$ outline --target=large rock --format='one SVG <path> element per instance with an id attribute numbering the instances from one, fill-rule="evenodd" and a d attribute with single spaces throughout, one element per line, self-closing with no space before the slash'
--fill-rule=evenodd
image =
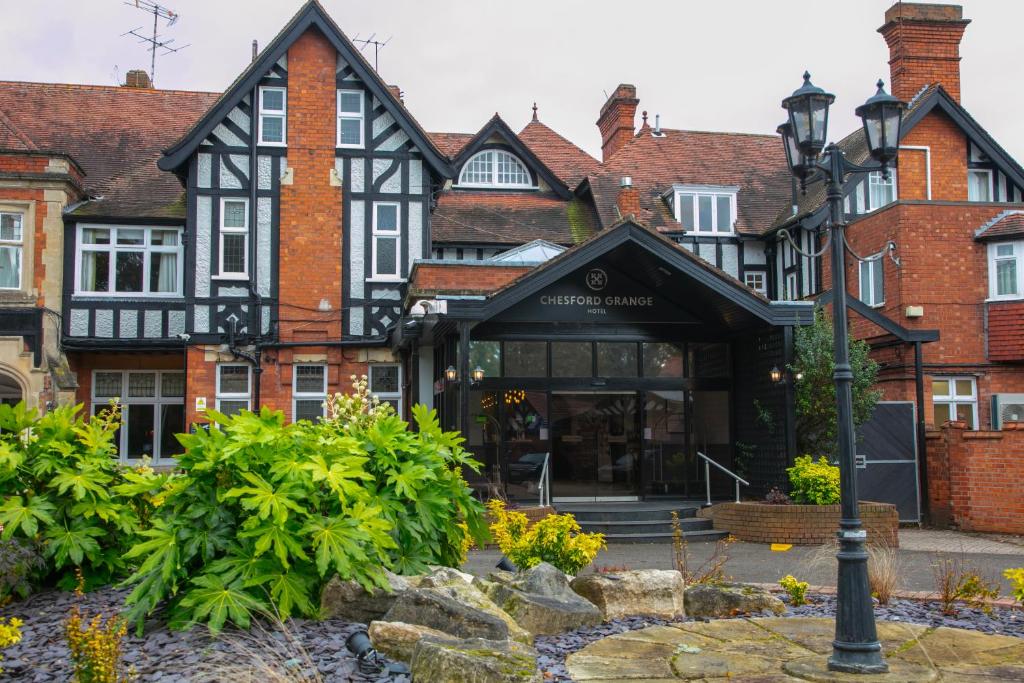
<path id="1" fill-rule="evenodd" d="M 684 586 L 681 572 L 674 570 L 636 570 L 610 574 L 594 574 L 577 577 L 570 582 L 571 589 L 597 606 L 607 620 L 636 615 L 652 616 L 667 619 L 675 619 L 685 616 L 684 599 Z"/>
<path id="2" fill-rule="evenodd" d="M 713 618 L 733 616 L 740 613 L 758 615 L 767 610 L 775 614 L 785 613 L 785 606 L 780 600 L 761 588 L 739 584 L 725 584 L 717 585 L 701 584 L 687 587 L 685 591 L 685 609 L 688 616 L 696 618 Z"/>
<path id="3" fill-rule="evenodd" d="M 401 622 L 430 627 L 461 638 L 483 638 L 493 640 L 513 639 L 525 643 L 532 643 L 532 636 L 524 630 L 506 613 L 477 588 L 468 584 L 454 585 L 437 588 L 419 588 L 407 591 L 397 600 L 383 617 L 382 621 Z"/>
<path id="4" fill-rule="evenodd" d="M 324 587 L 321 596 L 321 618 L 337 618 L 352 622 L 366 623 L 382 617 L 391 607 L 399 595 L 411 588 L 413 584 L 404 577 L 385 571 L 390 590 L 377 588 L 367 592 L 360 584 L 353 580 L 342 580 L 335 575 Z"/>
<path id="5" fill-rule="evenodd" d="M 419 625 L 396 622 L 374 621 L 369 624 L 368 634 L 374 648 L 379 652 L 393 659 L 409 663 L 416 645 L 422 638 L 427 637 L 440 641 L 457 639 L 439 630 Z"/>
<path id="6" fill-rule="evenodd" d="M 430 573 L 418 578 L 418 587 L 429 588 L 445 587 L 455 584 L 471 584 L 473 581 L 473 575 L 465 573 L 453 568 L 447 567 L 435 567 Z"/>
<path id="7" fill-rule="evenodd" d="M 498 606 L 512 617 L 521 627 L 534 634 L 557 634 L 600 623 L 602 616 L 600 611 L 596 606 L 573 591 L 566 576 L 558 569 L 547 563 L 541 564 L 520 573 L 500 572 L 491 573 L 489 581 L 476 580 L 475 582 Z"/>
<path id="8" fill-rule="evenodd" d="M 536 652 L 530 647 L 509 640 L 499 641 L 472 639 L 450 642 L 441 642 L 428 639 L 418 641 L 414 651 L 411 666 L 412 678 L 418 683 L 542 683 L 542 677 L 536 666 Z"/>

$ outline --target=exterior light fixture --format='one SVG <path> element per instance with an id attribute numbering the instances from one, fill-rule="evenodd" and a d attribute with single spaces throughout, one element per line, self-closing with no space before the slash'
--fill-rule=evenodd
<path id="1" fill-rule="evenodd" d="M 792 133 L 792 126 L 788 121 L 778 126 L 777 132 L 782 138 L 786 155 L 787 163 L 793 175 L 803 183 L 813 173 L 814 167 L 807 163 L 805 158 L 797 145 Z"/>
<path id="2" fill-rule="evenodd" d="M 479 383 L 485 378 L 485 373 L 483 369 L 478 365 L 471 373 L 472 381 L 475 383 Z"/>
<path id="3" fill-rule="evenodd" d="M 456 368 L 452 364 L 446 369 L 445 374 L 447 381 L 452 382 L 457 381 L 458 377 Z"/>
<path id="4" fill-rule="evenodd" d="M 797 381 L 802 381 L 804 376 L 802 371 L 798 371 L 794 373 L 794 379 Z"/>
<path id="5" fill-rule="evenodd" d="M 782 372 L 777 366 L 773 366 L 770 372 L 770 378 L 773 383 L 777 383 L 781 382 L 782 378 Z"/>
<path id="6" fill-rule="evenodd" d="M 782 105 L 788 112 L 793 136 L 797 147 L 808 160 L 815 160 L 826 145 L 829 106 L 834 102 L 835 96 L 813 85 L 810 80 L 810 73 L 805 71 L 803 85 L 782 101 Z"/>
<path id="7" fill-rule="evenodd" d="M 903 112 L 905 108 L 905 103 L 884 91 L 884 82 L 880 79 L 877 83 L 877 92 L 863 104 L 856 108 L 855 112 L 861 119 L 871 157 L 883 164 L 883 168 L 897 157 Z"/>

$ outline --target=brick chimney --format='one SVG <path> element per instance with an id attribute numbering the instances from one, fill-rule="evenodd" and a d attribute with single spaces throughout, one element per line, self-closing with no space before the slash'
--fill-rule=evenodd
<path id="1" fill-rule="evenodd" d="M 602 138 L 602 160 L 606 161 L 630 139 L 634 136 L 634 122 L 638 101 L 635 86 L 628 84 L 620 84 L 602 107 L 597 122 Z"/>
<path id="2" fill-rule="evenodd" d="M 149 89 L 153 87 L 148 73 L 142 69 L 134 69 L 127 72 L 125 80 L 124 87 L 130 88 Z"/>
<path id="3" fill-rule="evenodd" d="M 390 85 L 386 85 L 388 90 L 394 98 L 404 104 L 404 97 L 402 91 L 398 85 Z"/>
<path id="4" fill-rule="evenodd" d="M 885 12 L 885 23 L 879 30 L 890 49 L 891 94 L 908 102 L 925 86 L 932 83 L 940 83 L 956 101 L 960 102 L 960 60 L 959 45 L 966 27 L 971 21 L 963 19 L 962 6 L 948 5 L 898 2 Z"/>
<path id="5" fill-rule="evenodd" d="M 623 176 L 620 180 L 620 189 L 617 199 L 617 205 L 621 218 L 625 218 L 631 215 L 638 219 L 640 212 L 640 203 L 639 190 L 633 186 L 632 178 L 628 176 Z"/>

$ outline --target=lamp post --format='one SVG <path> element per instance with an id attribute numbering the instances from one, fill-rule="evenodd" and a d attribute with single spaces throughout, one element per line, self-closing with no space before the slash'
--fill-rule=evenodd
<path id="1" fill-rule="evenodd" d="M 842 185 L 848 174 L 879 170 L 887 176 L 887 168 L 897 155 L 904 103 L 884 92 L 882 80 L 877 83 L 878 91 L 855 111 L 862 121 L 869 150 L 877 165 L 863 166 L 849 162 L 835 144 L 826 145 L 828 110 L 835 97 L 810 83 L 810 74 L 805 72 L 803 85 L 781 103 L 788 113 L 788 122 L 779 126 L 790 170 L 804 185 L 816 173 L 822 174 L 826 186 L 829 209 L 834 338 L 834 358 L 841 496 L 841 515 L 839 537 L 836 626 L 833 652 L 827 663 L 830 670 L 857 673 L 882 673 L 888 671 L 877 635 L 867 570 L 866 531 L 862 528 L 857 501 L 854 428 L 852 416 L 852 371 L 849 363 L 845 258 L 846 245 Z"/>

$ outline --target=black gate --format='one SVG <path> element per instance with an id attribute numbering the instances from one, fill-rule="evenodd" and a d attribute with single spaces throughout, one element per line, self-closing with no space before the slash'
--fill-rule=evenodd
<path id="1" fill-rule="evenodd" d="M 918 522 L 920 518 L 920 509 L 915 418 L 915 403 L 908 401 L 882 401 L 877 404 L 871 418 L 859 428 L 856 447 L 858 495 L 861 500 L 896 504 L 901 522 Z"/>

